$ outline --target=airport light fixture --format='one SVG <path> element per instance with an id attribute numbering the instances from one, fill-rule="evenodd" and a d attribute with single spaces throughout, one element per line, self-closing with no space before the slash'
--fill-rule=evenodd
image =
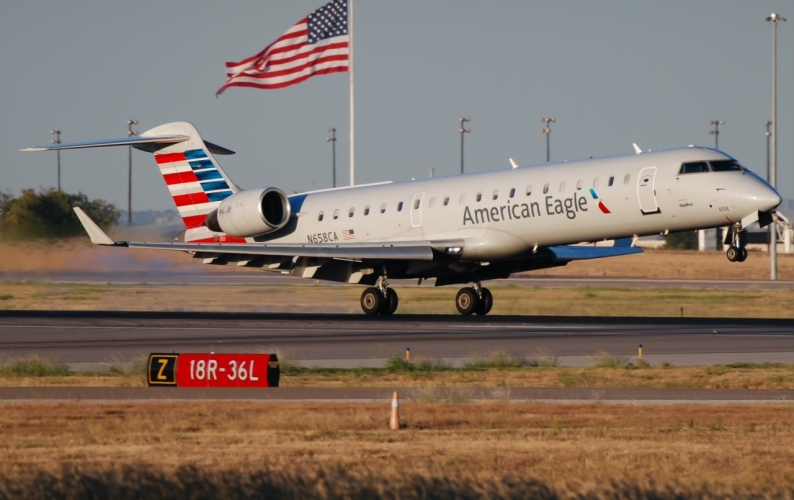
<path id="1" fill-rule="evenodd" d="M 777 165 L 777 96 L 777 23 L 787 21 L 777 13 L 773 13 L 765 19 L 772 24 L 772 95 L 771 134 L 769 178 L 769 182 L 772 187 L 776 189 Z M 777 280 L 777 237 L 776 224 L 774 216 L 772 222 L 769 226 L 770 238 L 770 280 Z"/>
<path id="2" fill-rule="evenodd" d="M 546 135 L 546 159 L 547 163 L 550 162 L 550 136 L 551 128 L 550 130 L 551 123 L 556 123 L 556 118 L 550 117 L 545 117 L 540 119 L 540 122 L 546 124 L 545 128 L 540 129 L 541 133 Z"/>
<path id="3" fill-rule="evenodd" d="M 332 145 L 332 187 L 336 188 L 336 158 L 335 149 L 336 135 L 335 137 L 336 128 L 333 127 L 328 129 L 329 132 L 331 132 L 331 137 L 325 138 L 326 142 L 330 142 Z"/>
<path id="4" fill-rule="evenodd" d="M 60 154 L 60 150 L 56 151 L 57 155 L 57 187 L 58 191 L 61 191 L 61 171 Z M 56 145 L 61 144 L 60 136 L 61 132 L 60 130 L 51 130 L 51 134 L 56 136 L 56 139 L 51 140 L 51 144 L 55 144 Z"/>
<path id="5" fill-rule="evenodd" d="M 471 132 L 471 129 L 465 128 L 465 123 L 470 123 L 471 119 L 462 117 L 459 119 L 460 125 L 459 131 L 461 135 L 460 154 L 460 170 L 462 175 L 464 172 L 464 134 Z"/>
<path id="6" fill-rule="evenodd" d="M 719 136 L 719 126 L 725 124 L 725 120 L 711 120 L 708 125 L 714 126 L 714 129 L 709 131 L 709 135 L 715 135 L 715 149 L 719 150 L 718 140 Z"/>
<path id="7" fill-rule="evenodd" d="M 770 139 L 771 135 L 770 128 L 772 122 L 768 120 L 765 122 L 766 130 L 765 134 L 766 140 L 766 179 L 768 183 L 770 179 Z"/>
<path id="8" fill-rule="evenodd" d="M 128 146 L 128 226 L 131 226 L 132 220 L 132 208 L 131 204 L 132 194 L 132 146 Z M 137 136 L 139 132 L 131 130 L 133 125 L 138 125 L 138 120 L 127 120 L 128 128 L 127 133 L 128 137 Z"/>

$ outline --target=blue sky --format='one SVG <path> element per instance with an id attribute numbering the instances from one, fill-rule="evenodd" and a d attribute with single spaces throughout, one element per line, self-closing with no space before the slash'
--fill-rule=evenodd
<path id="1" fill-rule="evenodd" d="M 778 53 L 779 70 L 778 187 L 785 198 L 794 198 L 794 11 L 792 2 L 715 0 L 647 2 L 625 1 L 469 1 L 395 2 L 355 0 L 357 183 L 420 178 L 434 168 L 437 176 L 454 175 L 459 169 L 458 117 L 471 117 L 471 134 L 466 136 L 466 171 L 507 169 L 510 156 L 523 165 L 545 161 L 545 138 L 539 133 L 541 116 L 557 117 L 551 137 L 552 160 L 630 153 L 634 141 L 647 150 L 694 144 L 713 145 L 708 120 L 723 119 L 719 146 L 756 172 L 765 173 L 764 121 L 771 115 L 771 26 L 763 20 L 774 10 L 791 20 L 779 26 Z M 17 152 L 23 147 L 48 143 L 51 129 L 60 128 L 64 142 L 125 136 L 127 119 L 138 119 L 140 132 L 165 122 L 186 120 L 195 124 L 205 138 L 238 152 L 219 159 L 227 172 L 241 187 L 277 186 L 289 193 L 331 186 L 331 151 L 326 139 L 328 126 L 338 128 L 337 161 L 339 184 L 348 183 L 348 75 L 321 76 L 285 90 L 230 89 L 216 100 L 214 93 L 224 83 L 224 62 L 243 59 L 259 51 L 324 1 L 167 1 L 114 2 L 87 0 L 62 2 L 4 0 L 0 20 L 0 61 L 3 67 L 0 103 L 0 189 L 55 186 L 55 154 Z M 126 148 L 62 152 L 63 189 L 126 205 Z M 133 209 L 169 209 L 172 203 L 150 155 L 135 151 Z"/>

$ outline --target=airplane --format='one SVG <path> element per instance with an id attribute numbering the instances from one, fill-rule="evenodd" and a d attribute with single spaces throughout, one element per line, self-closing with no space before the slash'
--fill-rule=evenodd
<path id="1" fill-rule="evenodd" d="M 454 303 L 462 315 L 487 315 L 493 305 L 493 295 L 481 282 L 506 278 L 513 273 L 563 266 L 573 261 L 628 255 L 643 252 L 635 243 L 640 236 L 729 226 L 725 242 L 729 261 L 740 262 L 747 258 L 744 232 L 754 221 L 763 227 L 771 223 L 781 198 L 775 189 L 728 154 L 712 148 L 693 146 L 645 153 L 635 144 L 633 154 L 520 167 L 511 159 L 512 169 L 400 182 L 384 182 L 313 191 L 290 195 L 275 187 L 240 189 L 217 163 L 215 156 L 234 152 L 202 139 L 196 127 L 187 121 L 161 125 L 136 136 L 112 140 L 41 146 L 20 151 L 45 151 L 126 145 L 152 153 L 186 228 L 169 242 L 113 241 L 79 207 L 74 209 L 94 245 L 188 252 L 205 264 L 250 267 L 307 278 L 366 285 L 359 302 L 366 315 L 392 315 L 398 307 L 398 297 L 388 279 L 435 279 L 435 286 L 473 283 L 459 290 Z M 613 247 L 580 245 L 614 239 Z"/>

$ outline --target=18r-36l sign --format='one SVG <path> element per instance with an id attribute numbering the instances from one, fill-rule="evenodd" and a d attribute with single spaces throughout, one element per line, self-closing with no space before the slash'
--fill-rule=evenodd
<path id="1" fill-rule="evenodd" d="M 279 363 L 276 354 L 226 354 L 204 353 L 154 353 L 149 356 L 148 369 L 148 382 L 150 386 L 206 387 L 221 387 L 225 388 L 244 387 L 250 388 L 259 387 L 278 387 L 280 375 Z"/>

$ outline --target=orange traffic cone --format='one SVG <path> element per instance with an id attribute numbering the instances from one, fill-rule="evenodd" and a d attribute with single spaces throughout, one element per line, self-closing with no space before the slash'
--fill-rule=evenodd
<path id="1" fill-rule="evenodd" d="M 395 390 L 393 397 L 391 407 L 391 412 L 389 424 L 389 428 L 392 430 L 400 430 L 400 425 L 399 406 L 400 406 L 397 392 Z"/>

